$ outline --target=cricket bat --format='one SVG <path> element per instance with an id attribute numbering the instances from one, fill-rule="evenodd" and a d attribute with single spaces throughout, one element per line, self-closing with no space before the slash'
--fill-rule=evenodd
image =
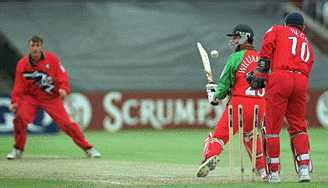
<path id="1" fill-rule="evenodd" d="M 205 74 L 206 74 L 207 79 L 209 83 L 214 83 L 212 72 L 209 59 L 208 54 L 200 42 L 197 42 L 197 47 L 199 51 L 201 58 Z"/>

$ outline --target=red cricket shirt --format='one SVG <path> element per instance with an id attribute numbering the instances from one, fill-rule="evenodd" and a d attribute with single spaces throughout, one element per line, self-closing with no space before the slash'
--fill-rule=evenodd
<path id="1" fill-rule="evenodd" d="M 271 71 L 273 72 L 277 70 L 284 70 L 297 71 L 302 73 L 308 77 L 314 61 L 314 55 L 312 47 L 304 33 L 299 29 L 295 27 L 287 26 L 272 26 L 265 34 L 259 54 L 260 58 L 266 58 L 271 60 Z"/>
<path id="2" fill-rule="evenodd" d="M 252 89 L 246 80 L 246 74 L 251 71 L 255 70 L 256 66 L 256 62 L 260 59 L 256 51 L 252 49 L 247 49 L 244 54 L 240 62 L 238 62 L 238 67 L 235 73 L 235 83 L 231 90 L 232 95 L 238 96 L 257 97 L 263 97 L 265 93 L 265 89 L 255 89 L 257 90 Z"/>
<path id="3" fill-rule="evenodd" d="M 55 98 L 59 96 L 58 90 L 63 89 L 69 92 L 70 90 L 67 73 L 61 64 L 60 61 L 56 55 L 50 52 L 43 52 L 41 60 L 37 64 L 33 64 L 29 55 L 22 57 L 18 62 L 16 66 L 15 83 L 11 95 L 11 103 L 18 103 L 21 97 L 25 95 L 29 95 L 38 98 L 36 99 L 46 100 Z"/>

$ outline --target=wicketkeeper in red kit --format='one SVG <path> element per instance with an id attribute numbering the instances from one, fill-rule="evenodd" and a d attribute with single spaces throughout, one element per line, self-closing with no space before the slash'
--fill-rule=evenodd
<path id="1" fill-rule="evenodd" d="M 265 103 L 263 97 L 265 93 L 265 89 L 253 90 L 252 91 L 246 79 L 246 74 L 256 68 L 256 62 L 259 58 L 254 48 L 253 43 L 254 32 L 250 26 L 244 24 L 240 24 L 235 26 L 231 34 L 227 34 L 230 38 L 230 46 L 234 52 L 229 57 L 222 72 L 217 84 L 208 84 L 206 85 L 209 102 L 215 105 L 219 104 L 222 99 L 229 95 L 230 97 L 228 104 L 232 105 L 233 109 L 233 135 L 238 131 L 238 105 L 242 105 L 243 111 L 243 135 L 244 145 L 251 159 L 253 135 L 253 114 L 255 105 L 259 105 L 259 121 L 261 121 L 263 116 Z M 214 170 L 219 160 L 219 157 L 229 139 L 228 129 L 228 108 L 226 107 L 222 116 L 217 123 L 213 135 L 211 132 L 205 141 L 203 154 L 204 159 L 197 172 L 198 177 L 206 177 L 210 171 Z M 260 139 L 257 139 L 256 146 L 256 170 L 261 178 L 266 178 L 265 163 L 265 158 L 262 151 L 262 143 Z"/>
<path id="2" fill-rule="evenodd" d="M 70 118 L 65 110 L 63 100 L 70 91 L 67 72 L 65 70 L 57 56 L 51 52 L 43 51 L 43 39 L 38 36 L 34 36 L 28 40 L 28 46 L 29 54 L 21 58 L 17 64 L 14 85 L 11 95 L 11 110 L 16 113 L 13 121 L 14 127 L 14 136 L 15 142 L 13 150 L 7 155 L 7 159 L 16 159 L 20 158 L 23 152 L 26 141 L 26 131 L 28 124 L 33 121 L 39 107 L 48 113 L 54 121 L 65 133 L 71 137 L 75 144 L 85 151 L 87 156 L 91 158 L 99 158 L 101 155 L 93 146 L 89 144 L 80 130 L 78 125 Z"/>
<path id="3" fill-rule="evenodd" d="M 290 136 L 291 147 L 294 157 L 295 168 L 298 174 L 299 182 L 305 182 L 310 181 L 310 177 L 309 173 L 313 167 L 310 158 L 310 151 L 309 140 L 307 132 L 307 122 L 305 118 L 309 75 L 311 71 L 314 60 L 314 55 L 312 47 L 304 33 L 304 20 L 302 15 L 298 13 L 289 13 L 285 19 L 285 25 L 273 26 L 266 32 L 263 40 L 261 49 L 259 53 L 260 59 L 257 66 L 253 80 L 251 83 L 252 88 L 256 89 L 266 87 L 266 116 L 265 120 L 266 124 L 265 145 L 268 167 L 268 181 L 273 183 L 280 182 L 279 172 L 280 170 L 280 140 L 279 136 L 283 122 L 285 116 L 289 124 L 287 130 Z"/>

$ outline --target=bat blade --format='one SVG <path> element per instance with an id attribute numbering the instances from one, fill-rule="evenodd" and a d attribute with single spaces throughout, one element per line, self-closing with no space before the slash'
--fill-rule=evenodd
<path id="1" fill-rule="evenodd" d="M 200 42 L 197 42 L 197 47 L 199 51 L 201 58 L 204 70 L 205 73 L 208 81 L 209 82 L 211 83 L 214 82 L 213 79 L 212 72 L 209 59 L 208 55 L 206 51 Z"/>

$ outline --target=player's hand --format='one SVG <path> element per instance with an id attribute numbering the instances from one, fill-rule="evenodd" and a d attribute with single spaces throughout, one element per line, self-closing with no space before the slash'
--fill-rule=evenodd
<path id="1" fill-rule="evenodd" d="M 260 89 L 265 88 L 265 79 L 263 78 L 255 78 L 250 85 L 252 89 Z"/>
<path id="2" fill-rule="evenodd" d="M 263 78 L 258 78 L 256 77 L 254 72 L 252 70 L 250 73 L 249 71 L 246 75 L 246 80 L 251 87 L 251 89 L 261 89 L 265 87 L 265 79 Z"/>
<path id="3" fill-rule="evenodd" d="M 61 98 L 61 99 L 65 99 L 68 94 L 67 94 L 66 90 L 63 89 L 59 89 L 58 91 Z"/>
<path id="4" fill-rule="evenodd" d="M 12 103 L 12 105 L 11 103 L 9 107 L 10 111 L 15 112 L 17 111 L 18 104 L 16 103 Z"/>
<path id="5" fill-rule="evenodd" d="M 217 87 L 217 84 L 210 83 L 206 85 L 206 89 L 209 103 L 212 105 L 217 105 L 221 103 L 221 101 L 215 97 L 215 90 L 216 92 L 215 88 Z"/>
<path id="6" fill-rule="evenodd" d="M 209 83 L 207 84 L 206 85 L 206 90 L 209 91 L 214 91 L 215 92 L 217 85 L 218 84 L 213 83 Z"/>
<path id="7" fill-rule="evenodd" d="M 215 92 L 210 91 L 210 92 L 207 93 L 208 97 L 208 100 L 210 104 L 215 106 L 221 104 L 221 100 L 220 100 L 216 97 L 215 96 Z"/>
<path id="8" fill-rule="evenodd" d="M 247 73 L 246 74 L 246 80 L 249 85 L 251 85 L 252 81 L 256 78 L 255 77 L 254 71 L 252 71 Z"/>

